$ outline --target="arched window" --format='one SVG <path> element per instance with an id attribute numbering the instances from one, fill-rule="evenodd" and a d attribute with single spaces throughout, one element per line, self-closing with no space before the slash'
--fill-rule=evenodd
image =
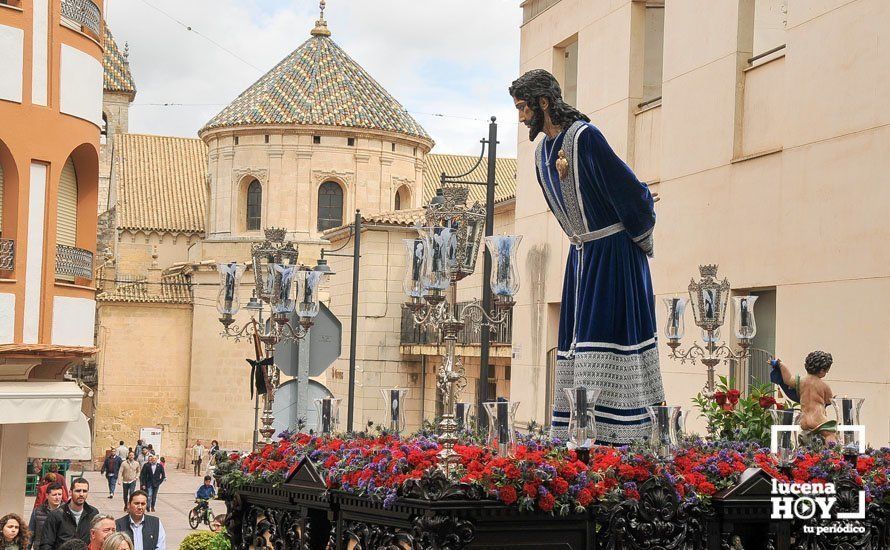
<path id="1" fill-rule="evenodd" d="M 59 185 L 57 203 L 57 227 L 56 240 L 57 244 L 76 247 L 78 186 L 77 178 L 73 160 L 69 157 L 62 170 Z"/>
<path id="2" fill-rule="evenodd" d="M 410 192 L 407 186 L 401 186 L 397 191 L 394 198 L 394 209 L 398 210 L 410 208 Z"/>
<path id="3" fill-rule="evenodd" d="M 254 179 L 248 186 L 247 195 L 247 210 L 246 229 L 249 231 L 260 230 L 261 225 L 262 201 L 262 190 L 261 185 L 258 180 Z"/>
<path id="4" fill-rule="evenodd" d="M 102 124 L 100 130 L 100 143 L 104 144 L 107 142 L 108 132 L 108 121 L 107 116 L 103 111 L 102 116 Z"/>
<path id="5" fill-rule="evenodd" d="M 343 189 L 335 182 L 329 181 L 324 183 L 319 187 L 318 196 L 317 227 L 319 231 L 322 231 L 343 225 Z"/>

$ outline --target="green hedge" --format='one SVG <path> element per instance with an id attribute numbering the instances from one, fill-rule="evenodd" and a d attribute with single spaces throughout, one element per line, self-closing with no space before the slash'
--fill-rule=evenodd
<path id="1" fill-rule="evenodd" d="M 224 533 L 214 533 L 207 531 L 200 531 L 188 535 L 183 541 L 180 546 L 180 550 L 231 550 L 231 545 Z"/>

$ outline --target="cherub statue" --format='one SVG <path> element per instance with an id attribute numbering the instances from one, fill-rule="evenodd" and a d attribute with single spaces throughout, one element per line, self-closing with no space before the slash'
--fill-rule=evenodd
<path id="1" fill-rule="evenodd" d="M 804 366 L 807 373 L 803 378 L 799 375 L 793 376 L 787 366 L 778 357 L 770 361 L 773 369 L 778 369 L 781 377 L 771 376 L 772 380 L 780 385 L 788 398 L 797 401 L 801 404 L 800 426 L 802 431 L 802 438 L 807 438 L 817 434 L 823 438 L 826 444 L 836 442 L 837 421 L 829 420 L 825 412 L 825 407 L 831 404 L 834 395 L 831 389 L 823 379 L 828 373 L 833 361 L 831 354 L 823 351 L 813 351 L 807 355 Z"/>

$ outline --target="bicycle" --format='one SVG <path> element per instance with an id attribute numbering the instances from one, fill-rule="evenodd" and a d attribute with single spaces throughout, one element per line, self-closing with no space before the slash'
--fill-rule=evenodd
<path id="1" fill-rule="evenodd" d="M 191 528 L 196 529 L 202 522 L 206 524 L 212 532 L 217 532 L 222 527 L 222 521 L 214 515 L 208 500 L 204 499 L 195 499 L 196 506 L 190 510 L 188 520 Z"/>

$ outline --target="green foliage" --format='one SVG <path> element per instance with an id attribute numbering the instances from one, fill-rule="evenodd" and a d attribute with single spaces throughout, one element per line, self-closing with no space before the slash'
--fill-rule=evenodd
<path id="1" fill-rule="evenodd" d="M 199 531 L 192 533 L 185 537 L 180 546 L 180 550 L 231 550 L 231 545 L 224 532 L 214 533 L 207 531 Z"/>
<path id="2" fill-rule="evenodd" d="M 697 408 L 707 421 L 708 436 L 713 440 L 720 439 L 732 441 L 753 441 L 767 447 L 770 442 L 770 428 L 772 424 L 772 417 L 770 411 L 776 404 L 772 396 L 772 387 L 768 385 L 756 386 L 752 387 L 747 396 L 740 395 L 738 391 L 732 388 L 733 383 L 724 376 L 719 376 L 715 394 L 712 398 L 700 392 L 693 400 Z"/>

